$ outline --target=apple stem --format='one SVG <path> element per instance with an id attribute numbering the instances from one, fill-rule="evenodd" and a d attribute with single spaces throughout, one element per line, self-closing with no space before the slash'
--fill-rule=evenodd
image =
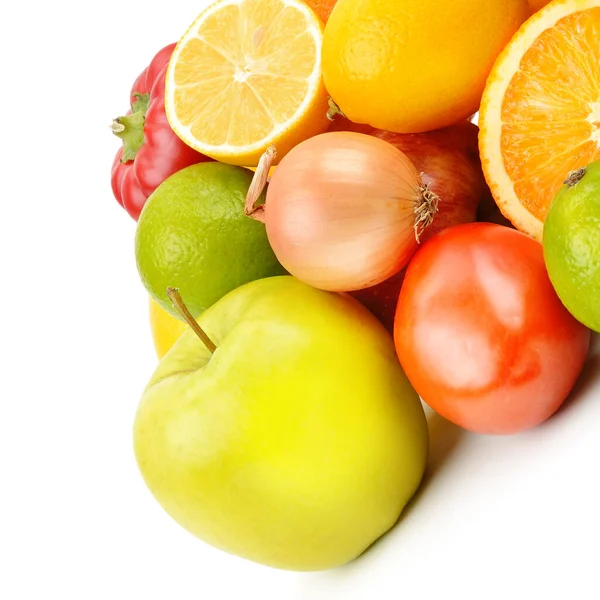
<path id="1" fill-rule="evenodd" d="M 245 214 L 249 217 L 261 222 L 265 223 L 265 204 L 255 206 L 263 191 L 267 182 L 270 169 L 276 156 L 276 149 L 273 145 L 269 146 L 261 157 L 251 183 L 246 197 L 245 208 Z"/>
<path id="2" fill-rule="evenodd" d="M 177 288 L 168 287 L 166 291 L 167 295 L 170 299 L 175 307 L 184 319 L 204 344 L 211 354 L 216 350 L 216 346 L 196 321 L 189 311 L 182 298 Z"/>

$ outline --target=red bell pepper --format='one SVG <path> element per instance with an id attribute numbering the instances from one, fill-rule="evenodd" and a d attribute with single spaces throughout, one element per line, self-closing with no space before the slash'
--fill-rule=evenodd
<path id="1" fill-rule="evenodd" d="M 183 168 L 209 159 L 188 146 L 174 133 L 167 120 L 164 106 L 165 78 L 167 66 L 175 45 L 170 44 L 159 51 L 135 81 L 130 94 L 131 109 L 125 116 L 114 119 L 112 127 L 113 133 L 123 140 L 122 146 L 118 151 L 113 162 L 111 181 L 113 192 L 116 198 L 133 219 L 137 220 L 148 197 L 166 178 Z"/>

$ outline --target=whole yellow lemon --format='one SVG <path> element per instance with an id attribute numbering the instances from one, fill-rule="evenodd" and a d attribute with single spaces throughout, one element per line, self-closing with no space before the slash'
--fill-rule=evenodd
<path id="1" fill-rule="evenodd" d="M 400 133 L 422 132 L 448 126 L 468 117 L 477 111 L 487 77 L 498 55 L 530 13 L 528 0 L 395 0 L 338 0 L 325 28 L 322 56 L 324 81 L 328 92 L 344 114 L 352 121 Z"/>
<path id="2" fill-rule="evenodd" d="M 160 359 L 164 356 L 187 327 L 185 322 L 176 318 L 162 308 L 162 307 L 149 296 L 149 310 L 150 324 L 155 350 L 158 358 Z"/>

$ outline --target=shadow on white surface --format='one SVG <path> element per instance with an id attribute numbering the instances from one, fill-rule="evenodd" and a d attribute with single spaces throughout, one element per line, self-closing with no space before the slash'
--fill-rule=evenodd
<path id="1" fill-rule="evenodd" d="M 352 569 L 357 566 L 357 561 L 369 560 L 380 552 L 385 552 L 386 543 L 394 543 L 392 539 L 401 536 L 406 523 L 410 523 L 412 513 L 419 510 L 419 507 L 430 488 L 436 486 L 436 481 L 453 460 L 461 444 L 468 432 L 448 421 L 436 413 L 426 408 L 428 415 L 428 423 L 430 435 L 430 447 L 428 463 L 421 485 L 413 497 L 406 506 L 395 525 L 391 529 L 378 539 L 370 546 L 354 561 L 342 568 Z"/>
<path id="2" fill-rule="evenodd" d="M 299 574 L 292 600 L 389 600 L 402 597 L 418 600 L 460 596 L 461 600 L 547 598 L 600 598 L 600 585 L 592 575 L 596 556 L 581 546 L 582 531 L 593 544 L 600 533 L 600 520 L 597 509 L 600 496 L 589 470 L 597 462 L 600 414 L 600 336 L 594 336 L 586 366 L 566 403 L 553 417 L 532 430 L 511 436 L 488 436 L 472 434 L 428 411 L 430 434 L 430 461 L 422 485 L 393 528 L 356 559 L 343 567 L 324 572 Z"/>
<path id="3" fill-rule="evenodd" d="M 446 470 L 456 458 L 462 443 L 469 433 L 425 407 L 430 431 L 430 451 L 428 465 L 422 482 L 419 489 L 405 508 L 395 525 L 385 534 L 377 540 L 352 562 L 333 570 L 317 573 L 304 574 L 300 576 L 300 590 L 294 600 L 313 598 L 345 598 L 348 591 L 348 584 L 358 578 L 369 580 L 372 576 L 373 569 L 378 569 L 382 561 L 389 564 L 389 557 L 397 553 L 398 547 L 405 543 L 410 547 L 410 538 L 417 534 L 416 530 L 420 518 L 419 513 L 427 510 L 428 494 L 436 488 L 442 489 L 445 484 L 441 481 Z M 351 596 L 361 598 L 367 596 Z M 361 593 L 356 588 L 355 593 Z M 318 595 L 313 594 L 318 590 Z"/>
<path id="4" fill-rule="evenodd" d="M 568 398 L 553 416 L 540 426 L 542 428 L 549 426 L 553 426 L 555 422 L 568 418 L 568 414 L 573 411 L 578 410 L 581 403 L 594 401 L 591 395 L 592 391 L 600 385 L 600 335 L 592 335 L 590 350 L 586 364 L 577 382 Z"/>
<path id="5" fill-rule="evenodd" d="M 394 539 L 401 537 L 405 528 L 409 528 L 414 515 L 420 508 L 429 491 L 439 485 L 438 480 L 449 467 L 458 454 L 461 444 L 470 433 L 455 425 L 427 408 L 430 437 L 430 448 L 428 464 L 421 485 L 413 497 L 406 506 L 395 525 L 369 547 L 354 561 L 343 567 L 339 570 L 358 568 L 358 562 L 372 559 L 377 560 L 376 555 L 381 552 L 385 552 L 386 545 L 395 543 Z"/>

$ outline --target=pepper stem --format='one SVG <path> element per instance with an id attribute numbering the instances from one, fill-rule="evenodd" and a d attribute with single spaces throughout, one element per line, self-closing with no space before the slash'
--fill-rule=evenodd
<path id="1" fill-rule="evenodd" d="M 131 114 L 119 117 L 113 120 L 111 127 L 112 133 L 123 140 L 123 150 L 121 162 L 127 162 L 133 160 L 144 142 L 144 130 L 145 118 L 149 103 L 150 94 L 134 93 L 136 100 L 132 103 L 131 110 Z"/>
<path id="2" fill-rule="evenodd" d="M 166 291 L 167 295 L 175 307 L 187 323 L 200 339 L 212 355 L 217 348 L 216 346 L 196 321 L 187 308 L 177 288 L 168 287 Z"/>
<path id="3" fill-rule="evenodd" d="M 249 188 L 247 193 L 245 205 L 245 215 L 260 222 L 265 222 L 265 205 L 263 204 L 256 206 L 256 204 L 264 190 L 272 164 L 276 156 L 276 148 L 270 145 L 263 154 L 260 159 Z"/>

